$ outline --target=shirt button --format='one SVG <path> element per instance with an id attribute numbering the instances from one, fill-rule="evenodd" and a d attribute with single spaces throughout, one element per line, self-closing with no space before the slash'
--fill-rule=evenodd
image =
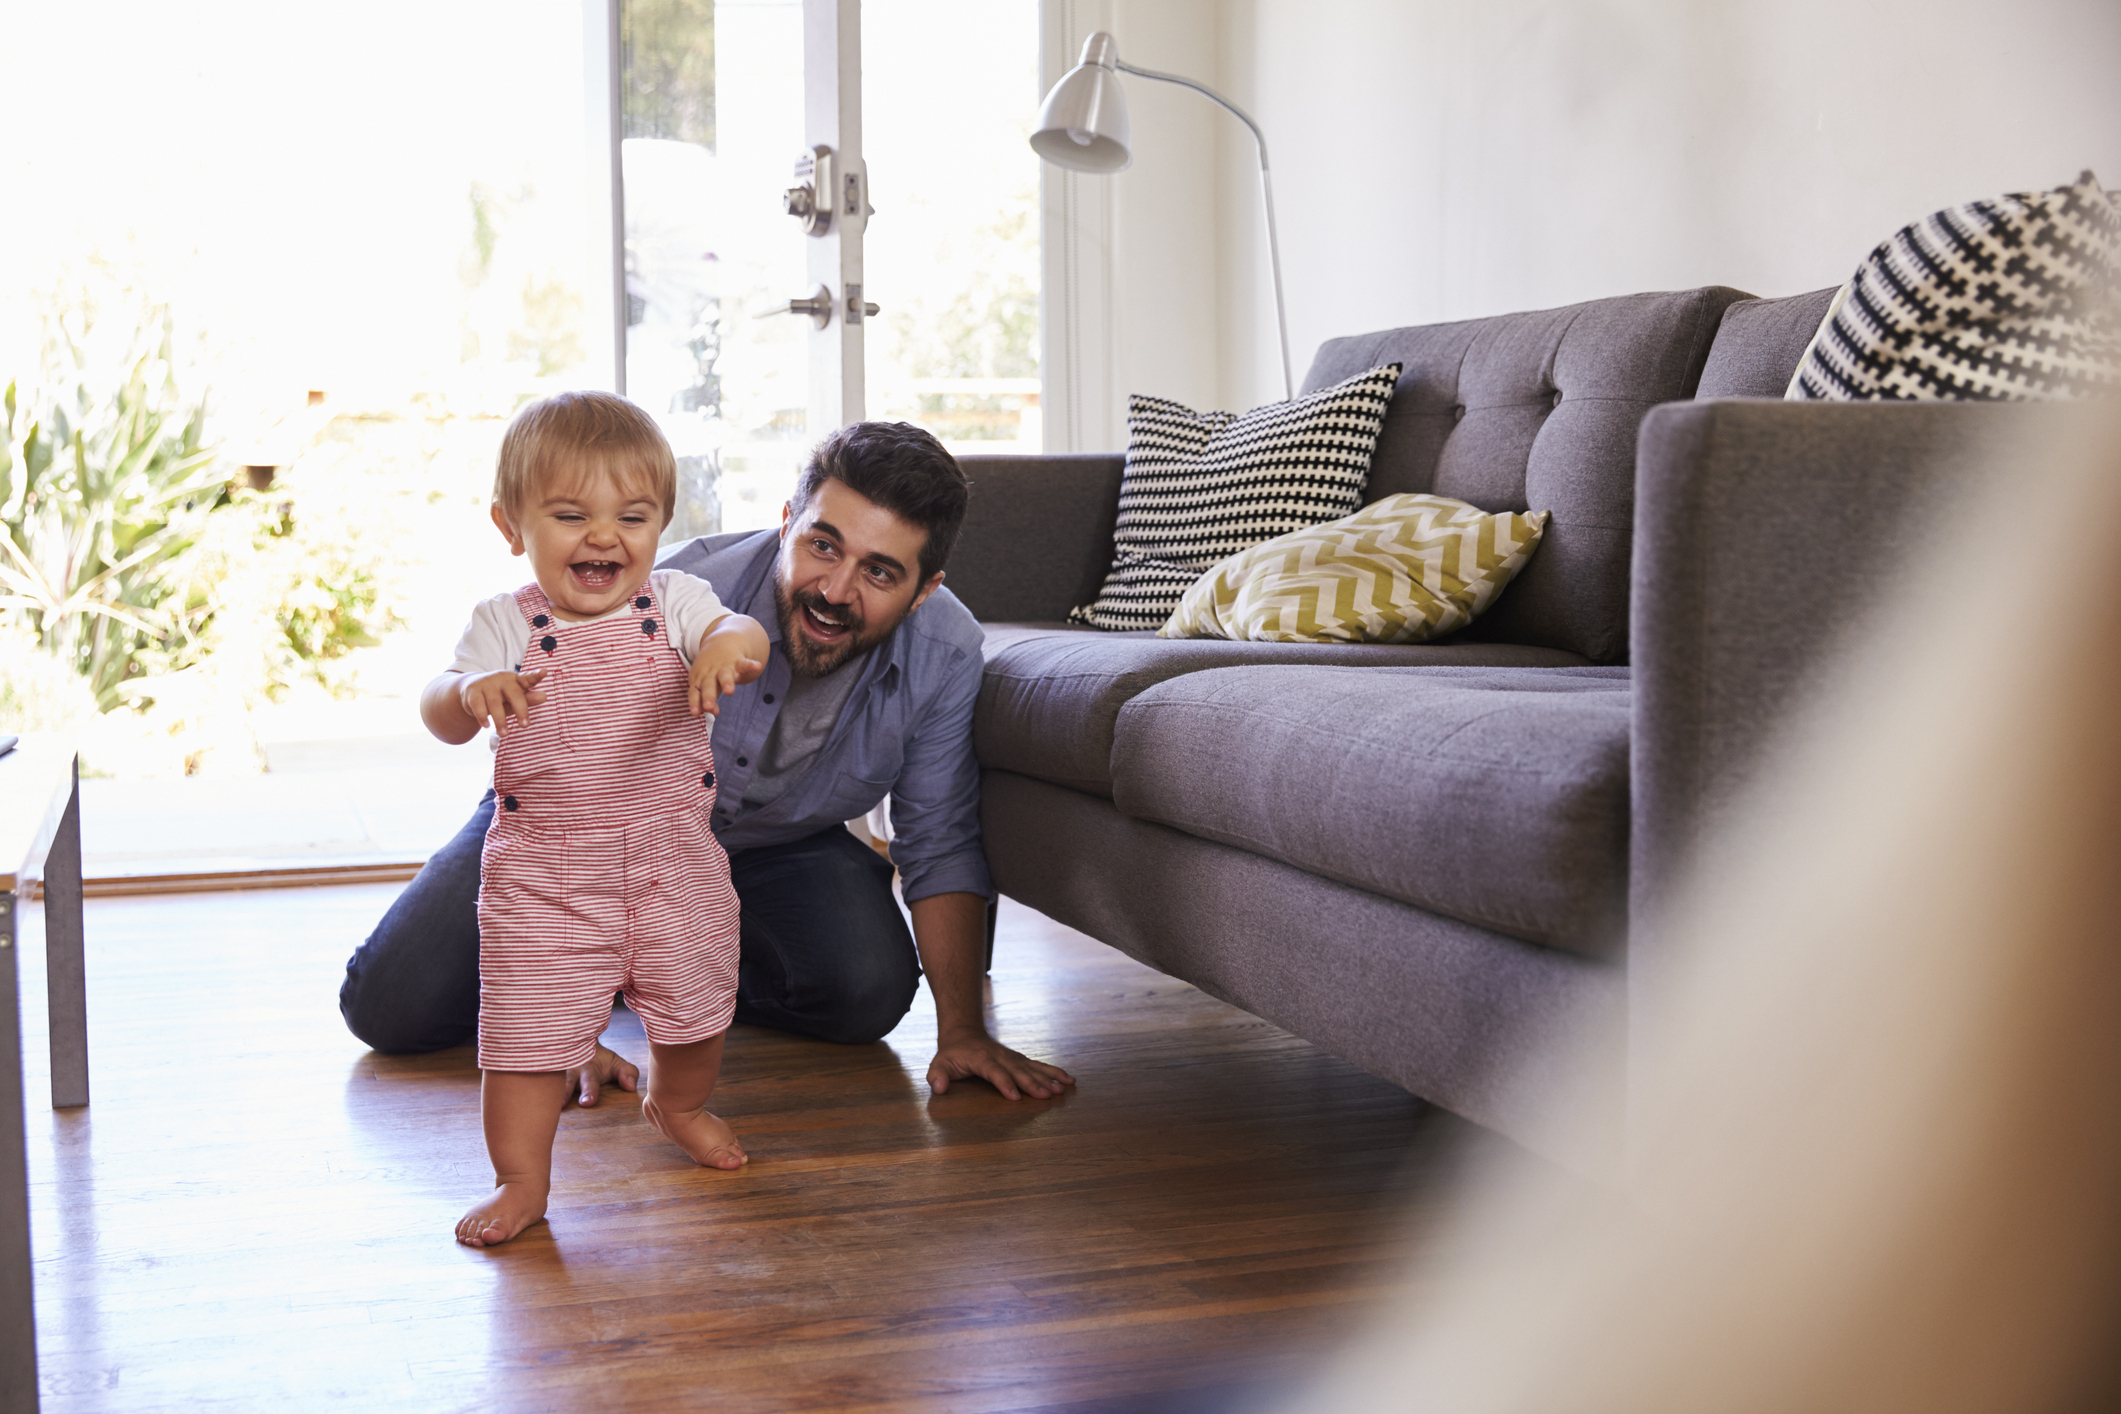
<path id="1" fill-rule="evenodd" d="M 775 700 L 775 696 L 770 693 L 764 694 L 763 701 L 767 704 L 772 704 Z"/>
<path id="2" fill-rule="evenodd" d="M 740 767 L 744 767 L 748 766 L 748 757 L 740 756 L 737 759 L 737 763 Z"/>

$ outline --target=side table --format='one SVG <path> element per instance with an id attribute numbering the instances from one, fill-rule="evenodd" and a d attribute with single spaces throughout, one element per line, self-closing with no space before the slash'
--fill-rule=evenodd
<path id="1" fill-rule="evenodd" d="M 0 1414 L 36 1411 L 39 1403 L 27 1185 L 26 1125 L 19 1000 L 19 905 L 33 883 L 43 883 L 53 1108 L 84 1106 L 89 1101 L 78 774 L 78 763 L 70 743 L 49 735 L 30 735 L 0 761 Z"/>

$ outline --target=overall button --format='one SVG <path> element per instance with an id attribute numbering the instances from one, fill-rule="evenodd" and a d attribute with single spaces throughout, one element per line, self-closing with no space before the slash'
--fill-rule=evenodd
<path id="1" fill-rule="evenodd" d="M 541 628 L 547 627 L 550 622 L 549 616 L 542 614 L 538 614 L 531 619 L 532 627 Z"/>
<path id="2" fill-rule="evenodd" d="M 645 611 L 651 607 L 652 600 L 647 596 L 643 595 L 638 597 L 634 600 L 634 606 L 639 610 Z"/>
<path id="3" fill-rule="evenodd" d="M 712 788 L 715 783 L 715 774 L 711 771 L 704 773 L 702 780 L 702 785 L 706 788 Z"/>
<path id="4" fill-rule="evenodd" d="M 557 649 L 557 638 L 548 634 L 540 640 L 540 646 L 546 653 L 551 654 Z"/>
<path id="5" fill-rule="evenodd" d="M 651 619 L 644 619 L 641 624 L 642 632 L 648 635 L 653 635 L 656 631 L 657 626 L 655 620 Z"/>
<path id="6" fill-rule="evenodd" d="M 504 798 L 503 804 L 505 809 L 510 812 L 516 812 L 519 807 L 517 799 L 511 795 Z"/>

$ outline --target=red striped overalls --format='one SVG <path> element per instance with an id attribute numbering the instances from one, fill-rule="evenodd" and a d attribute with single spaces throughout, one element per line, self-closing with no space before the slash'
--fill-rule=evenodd
<path id="1" fill-rule="evenodd" d="M 494 765 L 496 808 L 484 847 L 478 909 L 480 952 L 479 1066 L 502 1071 L 552 1071 L 586 1064 L 608 1020 L 612 994 L 621 990 L 651 1042 L 682 1045 L 724 1032 L 733 1014 L 738 967 L 738 906 L 724 853 L 708 825 L 714 794 L 710 717 L 688 715 L 688 674 L 650 587 L 644 584 L 626 609 L 594 622 L 562 623 L 535 583 L 514 596 L 533 633 L 522 671 L 545 667 L 546 702 L 501 738 Z"/>

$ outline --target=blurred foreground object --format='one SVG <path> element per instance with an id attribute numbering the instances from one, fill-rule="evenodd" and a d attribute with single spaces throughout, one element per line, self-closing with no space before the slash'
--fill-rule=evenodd
<path id="1" fill-rule="evenodd" d="M 1667 959 L 1657 974 L 1656 1025 L 1635 1030 L 1627 1191 L 1598 1197 L 1520 1186 L 1478 1200 L 1448 1270 L 1429 1272 L 1295 1409 L 1607 1414 L 2014 1413 L 2121 1408 L 2121 869 L 2121 742 L 2112 725 L 2121 690 L 2121 555 L 2086 538 L 2121 519 L 2121 424 L 2109 409 L 2077 409 L 1999 462 L 1805 709 L 1739 808 L 1721 814 L 1689 884 L 1652 923 Z"/>

